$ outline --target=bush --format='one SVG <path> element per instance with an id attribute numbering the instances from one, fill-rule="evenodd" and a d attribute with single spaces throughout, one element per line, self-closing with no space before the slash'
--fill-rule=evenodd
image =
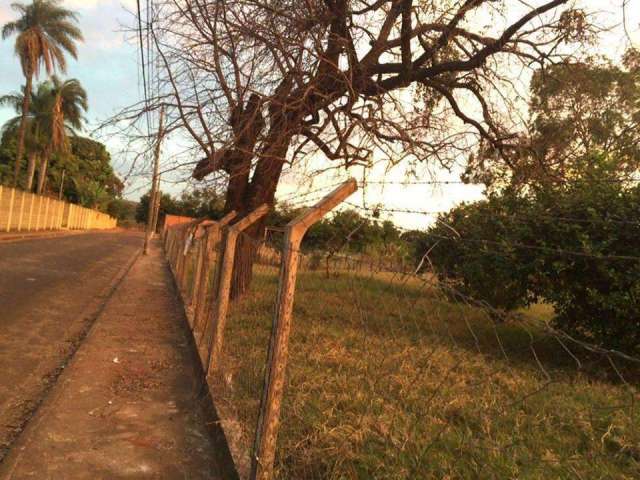
<path id="1" fill-rule="evenodd" d="M 493 197 L 488 200 L 461 206 L 439 217 L 437 224 L 428 231 L 429 240 L 423 248 L 430 251 L 429 258 L 433 265 L 440 280 L 449 282 L 454 290 L 451 296 L 468 296 L 487 303 L 497 310 L 508 311 L 523 307 L 536 299 L 531 283 L 534 258 L 529 258 L 511 245 L 510 239 L 514 236 L 513 227 L 512 211 L 527 209 L 526 203 L 522 199 L 507 197 Z"/>
<path id="2" fill-rule="evenodd" d="M 522 194 L 508 192 L 477 203 L 461 206 L 440 217 L 438 223 L 428 231 L 432 250 L 430 258 L 440 278 L 452 280 L 462 294 L 487 303 L 497 309 L 513 310 L 540 300 L 550 303 L 555 311 L 554 326 L 587 341 L 640 354 L 640 187 L 594 174 L 560 187 L 542 188 Z"/>
<path id="3" fill-rule="evenodd" d="M 537 276 L 540 281 L 538 287 L 539 294 L 555 307 L 554 325 L 588 340 L 611 347 L 640 351 L 640 190 L 637 186 L 627 189 L 617 182 L 586 182 L 582 181 L 561 192 L 543 192 L 537 196 L 537 206 L 541 211 L 538 222 L 539 245 L 563 251 L 562 252 L 544 251 L 538 254 Z"/>

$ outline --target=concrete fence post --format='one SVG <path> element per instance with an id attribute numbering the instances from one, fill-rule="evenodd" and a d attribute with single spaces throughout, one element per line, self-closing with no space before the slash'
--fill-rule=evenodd
<path id="1" fill-rule="evenodd" d="M 199 284 L 202 271 L 202 260 L 204 253 L 204 231 L 198 233 L 198 230 L 203 230 L 203 226 L 201 223 L 194 234 L 194 247 L 191 247 L 195 250 L 193 254 L 193 266 L 194 270 L 191 278 L 191 282 L 187 289 L 188 295 L 186 303 L 188 307 L 192 307 L 197 297 L 197 287 Z M 200 239 L 198 236 L 200 233 Z"/>
<path id="2" fill-rule="evenodd" d="M 21 231 L 23 224 L 23 218 L 24 210 L 25 198 L 26 192 L 22 191 L 21 194 L 20 207 L 18 221 L 17 227 L 17 231 Z"/>
<path id="3" fill-rule="evenodd" d="M 40 230 L 41 225 L 42 205 L 43 201 L 43 197 L 38 195 L 38 208 L 36 218 L 36 224 L 35 229 L 36 231 Z"/>
<path id="4" fill-rule="evenodd" d="M 205 227 L 205 236 L 203 240 L 203 251 L 201 257 L 201 271 L 198 285 L 196 287 L 196 296 L 197 300 L 194 311 L 193 320 L 193 330 L 196 343 L 199 344 L 199 337 L 201 333 L 200 324 L 204 315 L 208 316 L 210 304 L 214 297 L 213 297 L 216 287 L 215 283 L 209 288 L 211 276 L 214 272 L 214 260 L 221 238 L 221 229 L 229 224 L 237 215 L 236 211 L 231 211 L 218 221 L 211 224 Z M 218 257 L 215 264 L 220 264 L 221 259 Z"/>
<path id="5" fill-rule="evenodd" d="M 207 374 L 216 368 L 219 362 L 223 346 L 224 336 L 231 290 L 231 286 L 237 242 L 239 234 L 262 218 L 269 212 L 268 204 L 263 204 L 233 225 L 225 228 L 223 236 L 224 240 L 223 247 L 224 247 L 221 261 L 214 307 L 210 320 L 213 335 L 208 352 L 208 363 L 205 370 Z"/>
<path id="6" fill-rule="evenodd" d="M 33 221 L 33 215 L 34 207 L 35 197 L 36 196 L 31 193 L 29 194 L 30 198 L 30 201 L 28 221 L 28 225 L 27 229 L 30 231 L 32 227 Z"/>
<path id="7" fill-rule="evenodd" d="M 11 187 L 11 191 L 9 203 L 8 218 L 7 222 L 6 231 L 9 232 L 11 228 L 14 205 L 15 195 L 15 189 Z"/>
<path id="8" fill-rule="evenodd" d="M 46 200 L 44 218 L 43 225 L 43 229 L 46 230 L 48 229 L 49 211 L 50 203 L 50 199 L 51 198 L 47 197 Z"/>
<path id="9" fill-rule="evenodd" d="M 357 190 L 357 182 L 352 178 L 321 200 L 313 207 L 300 215 L 288 224 L 285 231 L 285 241 L 280 272 L 279 288 L 276 309 L 269 346 L 263 393 L 255 437 L 250 479 L 255 480 L 269 480 L 272 476 L 277 437 L 280 421 L 280 411 L 283 395 L 286 368 L 288 357 L 288 350 L 295 289 L 301 242 L 308 228 L 321 219 L 329 212 Z"/>
<path id="10" fill-rule="evenodd" d="M 187 258 L 190 247 L 192 231 L 191 232 L 192 222 L 184 225 L 181 235 L 177 254 L 178 254 L 176 269 L 176 281 L 181 294 L 184 290 L 185 286 L 184 284 L 186 276 L 187 266 Z"/>

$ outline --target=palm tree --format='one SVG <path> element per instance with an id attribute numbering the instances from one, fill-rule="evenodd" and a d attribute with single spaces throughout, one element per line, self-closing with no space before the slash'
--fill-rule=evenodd
<path id="1" fill-rule="evenodd" d="M 2 38 L 5 39 L 16 33 L 15 52 L 19 58 L 26 81 L 22 109 L 22 118 L 18 130 L 18 141 L 17 152 L 14 170 L 14 187 L 17 183 L 24 149 L 24 144 L 29 112 L 29 104 L 31 96 L 33 77 L 38 77 L 42 66 L 46 69 L 48 75 L 53 74 L 58 68 L 61 72 L 66 72 L 66 63 L 65 52 L 77 59 L 77 51 L 76 42 L 83 39 L 81 32 L 75 24 L 78 16 L 74 12 L 59 6 L 60 0 L 33 0 L 31 4 L 13 3 L 12 8 L 21 14 L 19 19 L 5 24 L 2 30 Z"/>
<path id="2" fill-rule="evenodd" d="M 28 155 L 28 165 L 25 189 L 31 192 L 37 159 L 47 142 L 47 137 L 51 129 L 52 94 L 50 85 L 42 83 L 35 91 L 31 93 L 31 97 L 28 101 L 29 109 L 25 124 L 25 144 Z M 12 118 L 5 123 L 1 130 L 3 134 L 10 132 L 11 137 L 16 137 L 23 119 L 22 110 L 25 100 L 25 88 L 23 87 L 21 92 L 16 92 L 0 97 L 0 106 L 12 107 L 18 116 Z"/>
<path id="3" fill-rule="evenodd" d="M 88 104 L 87 93 L 77 79 L 70 79 L 63 82 L 54 74 L 50 82 L 46 82 L 50 87 L 51 102 L 50 107 L 50 136 L 40 161 L 37 193 L 42 193 L 48 165 L 51 154 L 68 151 L 69 145 L 67 137 L 68 132 L 75 135 L 75 130 L 81 129 L 85 121 L 84 112 L 88 111 Z"/>
<path id="4" fill-rule="evenodd" d="M 55 74 L 51 79 L 40 84 L 31 95 L 29 102 L 30 107 L 26 118 L 25 141 L 29 155 L 26 189 L 31 191 L 36 162 L 39 157 L 39 161 L 37 192 L 42 193 L 44 186 L 49 161 L 52 154 L 67 152 L 69 147 L 68 134 L 75 135 L 75 130 L 81 129 L 85 120 L 83 113 L 88 109 L 87 93 L 77 79 L 61 81 Z M 0 106 L 10 106 L 19 114 L 24 103 L 24 87 L 22 93 L 14 93 L 0 97 Z M 21 115 L 7 121 L 3 128 L 4 131 L 17 131 L 23 120 Z"/>

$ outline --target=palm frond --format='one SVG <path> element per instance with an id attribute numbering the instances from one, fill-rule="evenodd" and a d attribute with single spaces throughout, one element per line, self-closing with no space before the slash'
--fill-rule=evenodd
<path id="1" fill-rule="evenodd" d="M 79 16 L 74 12 L 61 6 L 58 0 L 34 0 L 31 4 L 14 3 L 13 8 L 20 13 L 20 18 L 4 25 L 2 29 L 2 37 L 6 38 L 17 33 L 15 48 L 16 53 L 20 58 L 21 65 L 25 75 L 38 75 L 42 66 L 50 75 L 57 70 L 65 72 L 67 63 L 65 53 L 77 58 L 77 49 L 76 42 L 84 40 L 82 33 L 76 24 Z"/>

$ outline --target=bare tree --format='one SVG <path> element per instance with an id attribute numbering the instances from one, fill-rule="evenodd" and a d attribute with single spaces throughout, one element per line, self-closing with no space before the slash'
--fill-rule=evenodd
<path id="1" fill-rule="evenodd" d="M 575 42 L 588 27 L 587 15 L 573 8 L 570 0 L 536 1 L 466 0 L 163 0 L 158 6 L 150 35 L 158 53 L 160 94 L 145 109 L 169 106 L 168 130 L 185 130 L 204 157 L 193 170 L 193 178 L 202 179 L 214 172 L 227 176 L 226 209 L 245 213 L 264 203 L 272 204 L 284 167 L 307 155 L 323 156 L 335 166 L 369 165 L 375 152 L 394 162 L 409 158 L 434 161 L 445 166 L 469 150 L 469 136 L 488 142 L 507 157 L 518 137 L 510 129 L 509 113 L 514 111 L 503 92 L 516 87 L 509 80 L 520 70 L 562 59 L 563 44 Z M 250 279 L 250 268 L 238 268 L 235 292 L 242 292 Z M 243 267 L 252 262 L 251 245 L 239 247 L 238 266 Z M 259 224 L 249 233 L 258 238 L 264 226 Z"/>

